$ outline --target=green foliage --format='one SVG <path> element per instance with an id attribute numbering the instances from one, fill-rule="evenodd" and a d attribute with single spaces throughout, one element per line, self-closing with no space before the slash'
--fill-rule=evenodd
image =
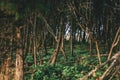
<path id="1" fill-rule="evenodd" d="M 36 71 L 34 74 L 33 79 L 34 80 L 75 80 L 79 78 L 84 76 L 84 74 L 87 70 L 88 69 L 80 65 L 74 65 L 70 66 L 59 64 L 58 63 L 55 65 L 51 65 L 48 63 L 46 63 L 42 65 L 37 65 L 36 69 L 35 67 L 32 68 L 37 70 Z M 26 75 L 26 80 L 29 80 L 31 77 L 28 78 L 28 76 L 32 76 L 33 75 L 28 75 L 27 77 Z M 84 69 L 86 69 L 86 71 L 84 72 L 80 72 L 84 70 Z"/>
<path id="2" fill-rule="evenodd" d="M 31 74 L 25 76 L 26 79 L 24 80 L 31 80 L 29 79 L 35 80 L 77 80 L 79 78 L 83 78 L 87 73 L 88 75 L 88 72 L 94 69 L 99 63 L 97 57 L 91 57 L 89 56 L 89 52 L 83 47 L 79 49 L 77 49 L 81 46 L 78 45 L 73 48 L 75 48 L 74 51 L 74 56 L 71 56 L 69 53 L 71 52 L 68 50 L 66 51 L 67 59 L 65 63 L 64 60 L 64 59 L 62 54 L 60 53 L 58 54 L 57 63 L 54 65 L 49 64 L 51 63 L 47 63 L 47 62 L 51 56 L 54 50 L 53 48 L 48 48 L 48 50 L 49 54 L 47 55 L 41 54 L 41 57 L 40 58 L 45 61 L 44 64 L 40 65 L 37 65 L 35 69 L 34 65 L 31 65 L 32 70 L 36 70 L 35 73 Z M 89 80 L 94 80 L 100 77 L 103 73 L 103 71 L 105 71 L 108 67 L 109 66 L 104 66 L 103 68 L 97 71 L 90 77 L 89 76 Z M 26 61 L 26 62 L 30 62 L 33 61 L 33 57 L 31 54 L 27 56 Z M 80 62 L 78 63 L 76 63 L 77 58 L 80 58 Z M 102 61 L 107 59 L 106 58 L 106 57 L 101 57 Z M 69 47 L 65 48 L 68 49 L 69 49 Z M 33 79 L 32 78 L 33 75 Z"/>
<path id="3" fill-rule="evenodd" d="M 34 79 L 32 80 L 55 80 L 60 79 L 61 73 L 62 68 L 61 70 L 62 67 L 60 66 L 56 67 L 47 63 L 43 65 L 39 65 L 36 67 L 36 71 L 34 75 Z"/>
<path id="4" fill-rule="evenodd" d="M 25 62 L 29 63 L 33 62 L 34 58 L 33 60 L 33 55 L 31 54 L 27 56 L 25 60 Z"/>

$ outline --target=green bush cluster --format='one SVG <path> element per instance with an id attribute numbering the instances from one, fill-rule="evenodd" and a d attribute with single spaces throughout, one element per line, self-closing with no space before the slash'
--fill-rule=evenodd
<path id="1" fill-rule="evenodd" d="M 36 69 L 35 73 L 34 74 L 30 74 L 26 76 L 25 77 L 26 80 L 30 80 L 32 77 L 33 75 L 33 80 L 75 80 L 81 77 L 83 77 L 83 74 L 80 74 L 80 71 L 82 71 L 82 66 L 75 66 L 77 65 L 71 66 L 67 66 L 60 64 L 52 65 L 48 63 L 43 64 L 45 65 L 37 65 L 36 68 L 34 67 L 31 68 Z"/>

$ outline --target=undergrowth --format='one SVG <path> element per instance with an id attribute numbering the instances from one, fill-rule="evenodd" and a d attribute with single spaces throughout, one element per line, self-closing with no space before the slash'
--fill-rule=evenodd
<path id="1" fill-rule="evenodd" d="M 69 46 L 66 46 L 66 54 L 67 58 L 65 61 L 63 55 L 59 52 L 56 63 L 55 65 L 50 65 L 52 64 L 48 63 L 49 59 L 50 59 L 54 49 L 53 48 L 49 48 L 47 49 L 49 53 L 47 54 L 49 55 L 38 54 L 38 59 L 37 59 L 38 61 L 42 60 L 43 62 L 43 64 L 39 64 L 39 62 L 36 67 L 34 67 L 33 60 L 33 55 L 31 55 L 29 54 L 26 59 L 26 63 L 27 61 L 25 68 L 25 72 L 29 71 L 28 72 L 30 73 L 25 73 L 25 80 L 78 80 L 76 79 L 84 77 L 87 74 L 93 69 L 99 64 L 97 57 L 90 57 L 89 52 L 89 51 L 85 49 L 85 46 L 82 47 L 77 45 L 78 46 L 74 46 L 74 55 L 73 57 L 70 53 Z M 104 69 L 99 70 L 88 79 L 91 80 L 95 80 L 100 77 L 103 73 L 106 68 L 107 70 L 107 66 L 105 66 Z M 106 57 L 101 57 L 102 62 L 104 62 L 106 59 Z M 27 65 L 30 63 L 31 63 L 31 65 Z"/>

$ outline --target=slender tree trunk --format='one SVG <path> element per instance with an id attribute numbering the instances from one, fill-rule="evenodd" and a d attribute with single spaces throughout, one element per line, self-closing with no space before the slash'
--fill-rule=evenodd
<path id="1" fill-rule="evenodd" d="M 29 50 L 28 43 L 29 38 L 28 37 L 28 24 L 25 28 L 24 26 L 25 34 L 26 34 L 24 40 L 24 59 L 23 59 L 24 61 L 26 57 Z"/>
<path id="2" fill-rule="evenodd" d="M 62 20 L 61 18 L 60 23 L 59 32 L 57 41 L 56 48 L 52 57 L 51 64 L 55 64 L 58 54 L 60 47 L 61 40 L 62 30 L 62 26 L 63 28 L 62 24 Z"/>
<path id="3" fill-rule="evenodd" d="M 45 53 L 47 56 L 47 52 L 46 43 L 46 38 L 44 41 L 44 45 L 43 43 Z"/>
<path id="4" fill-rule="evenodd" d="M 93 43 L 92 34 L 92 32 L 89 32 L 89 40 L 90 48 L 89 53 L 90 51 L 90 56 L 92 56 Z"/>
<path id="5" fill-rule="evenodd" d="M 56 48 L 52 57 L 52 59 L 51 64 L 55 64 L 58 54 L 60 48 L 61 38 L 61 29 L 59 32 L 58 39 L 56 44 Z"/>
<path id="6" fill-rule="evenodd" d="M 29 40 L 29 44 L 28 49 L 29 47 L 28 52 L 29 53 L 33 52 L 32 51 L 31 46 L 32 48 L 32 38 L 29 34 L 30 39 Z"/>
<path id="7" fill-rule="evenodd" d="M 34 23 L 33 30 L 33 43 L 34 47 L 33 50 L 34 58 L 34 62 L 35 68 L 37 64 L 36 57 L 36 52 L 37 54 L 36 49 L 36 13 L 35 15 Z"/>
<path id="8" fill-rule="evenodd" d="M 70 33 L 70 46 L 71 54 L 73 57 L 73 36 L 72 32 L 72 28 L 71 26 Z"/>
<path id="9" fill-rule="evenodd" d="M 98 45 L 98 42 L 97 41 L 95 42 L 96 46 L 97 53 L 99 64 L 101 65 L 102 62 L 101 61 L 100 53 Z"/>
<path id="10" fill-rule="evenodd" d="M 43 47 L 45 55 L 47 55 L 47 51 L 46 44 L 46 33 L 44 29 L 43 36 L 42 47 Z"/>
<path id="11" fill-rule="evenodd" d="M 60 37 L 59 37 L 56 47 L 56 48 L 52 57 L 52 59 L 51 64 L 55 64 L 58 54 L 60 46 Z"/>
<path id="12" fill-rule="evenodd" d="M 17 37 L 17 45 L 16 58 L 16 67 L 15 80 L 23 80 L 23 61 L 22 57 L 23 55 L 22 51 L 21 38 L 20 28 L 16 28 L 17 34 L 16 39 Z"/>
<path id="13" fill-rule="evenodd" d="M 111 50 L 110 49 L 110 46 L 107 45 L 109 45 L 108 38 L 108 23 L 109 25 L 108 15 L 106 18 L 106 31 L 105 29 L 106 35 L 106 41 L 105 39 L 106 43 L 107 51 Z"/>
<path id="14" fill-rule="evenodd" d="M 65 60 L 66 60 L 66 58 L 64 46 L 64 32 L 62 30 L 62 34 L 61 47 L 61 51 L 63 55 Z"/>

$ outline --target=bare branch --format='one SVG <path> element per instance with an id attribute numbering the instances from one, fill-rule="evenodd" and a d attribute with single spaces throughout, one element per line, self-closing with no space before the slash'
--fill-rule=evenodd
<path id="1" fill-rule="evenodd" d="M 114 43 L 114 48 L 118 43 L 120 38 L 120 34 L 117 39 L 116 43 Z"/>
<path id="2" fill-rule="evenodd" d="M 56 42 L 58 41 L 53 31 L 53 29 L 52 29 L 47 21 L 44 16 L 40 13 L 39 15 L 41 16 L 45 23 L 46 27 L 48 31 L 54 38 Z"/>
<path id="3" fill-rule="evenodd" d="M 108 56 L 108 61 L 110 59 L 112 52 L 113 48 L 118 44 L 120 37 L 119 32 L 120 34 L 120 27 L 119 27 L 116 34 L 113 42 L 110 50 Z"/>
<path id="4" fill-rule="evenodd" d="M 97 40 L 95 43 L 96 43 L 97 54 L 98 56 L 99 64 L 101 64 L 100 52 L 99 49 Z"/>

